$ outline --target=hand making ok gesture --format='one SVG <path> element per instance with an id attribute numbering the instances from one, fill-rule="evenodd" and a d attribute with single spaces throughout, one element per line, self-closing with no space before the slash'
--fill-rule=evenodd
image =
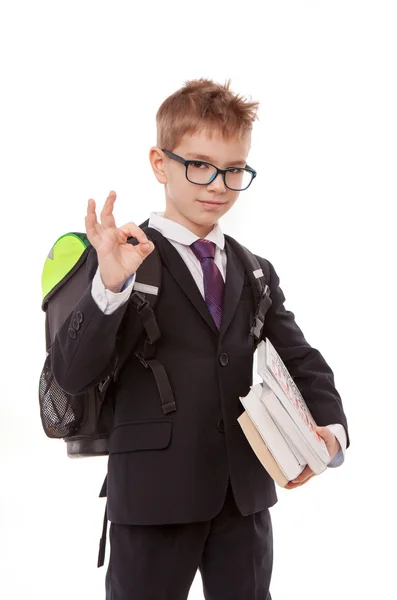
<path id="1" fill-rule="evenodd" d="M 100 215 L 100 223 L 97 219 L 95 202 L 92 198 L 88 201 L 87 214 L 85 218 L 85 226 L 88 239 L 97 252 L 100 274 L 102 281 L 106 288 L 112 291 L 117 291 L 122 285 L 138 268 L 154 248 L 153 243 L 149 242 L 143 230 L 134 223 L 130 222 L 117 228 L 113 214 L 113 209 L 117 194 L 112 190 L 107 198 Z M 140 244 L 134 246 L 126 241 L 129 236 L 134 236 Z"/>

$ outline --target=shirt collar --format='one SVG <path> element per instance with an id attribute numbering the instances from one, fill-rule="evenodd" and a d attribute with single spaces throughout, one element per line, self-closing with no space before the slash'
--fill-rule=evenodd
<path id="1" fill-rule="evenodd" d="M 201 238 L 182 225 L 164 217 L 164 212 L 151 212 L 148 226 L 154 228 L 167 238 L 182 244 L 189 246 L 197 240 Z M 211 231 L 205 238 L 206 239 L 213 242 L 223 251 L 225 244 L 225 238 L 218 223 L 216 223 Z"/>

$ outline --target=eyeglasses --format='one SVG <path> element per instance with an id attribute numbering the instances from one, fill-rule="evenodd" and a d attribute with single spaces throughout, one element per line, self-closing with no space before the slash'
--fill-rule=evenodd
<path id="1" fill-rule="evenodd" d="M 163 149 L 161 150 L 170 158 L 179 162 L 185 166 L 185 176 L 189 182 L 199 185 L 207 185 L 213 182 L 220 172 L 226 187 L 234 191 L 242 191 L 248 188 L 257 174 L 255 170 L 248 166 L 244 167 L 229 167 L 225 169 L 221 169 L 210 163 L 199 160 L 186 160 L 170 151 Z"/>

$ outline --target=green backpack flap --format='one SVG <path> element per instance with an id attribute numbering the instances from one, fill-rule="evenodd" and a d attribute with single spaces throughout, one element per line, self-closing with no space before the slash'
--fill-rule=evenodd
<path id="1" fill-rule="evenodd" d="M 87 392 L 77 395 L 72 395 L 62 390 L 55 380 L 52 370 L 50 349 L 58 329 L 70 315 L 92 279 L 92 265 L 96 268 L 98 262 L 90 260 L 91 278 L 88 272 L 87 258 L 93 249 L 85 234 L 73 232 L 63 235 L 55 242 L 45 262 L 42 277 L 42 309 L 45 313 L 46 345 L 47 356 L 40 376 L 39 387 L 39 398 L 41 421 L 46 435 L 51 438 L 63 438 L 67 445 L 67 453 L 70 458 L 104 455 L 108 454 L 108 439 L 113 423 L 114 412 L 110 391 L 112 382 L 116 381 L 124 362 L 143 334 L 146 333 L 146 355 L 154 367 L 157 361 L 149 359 L 154 353 L 155 343 L 161 335 L 153 312 L 161 286 L 161 262 L 157 252 L 153 251 L 137 271 L 134 289 L 129 299 L 129 303 L 116 340 L 116 353 L 109 369 L 107 377 Z M 176 410 L 170 386 L 162 398 L 164 412 Z M 136 238 L 128 238 L 129 243 L 138 244 Z M 164 369 L 160 364 L 160 376 L 164 377 Z M 122 335 L 123 331 L 128 331 L 128 335 Z M 140 318 L 136 320 L 136 311 Z"/>
<path id="2" fill-rule="evenodd" d="M 48 351 L 59 327 L 74 308 L 77 300 L 83 293 L 87 286 L 85 269 L 82 267 L 92 246 L 84 233 L 72 232 L 59 237 L 52 247 L 45 261 L 42 273 L 41 283 L 42 291 L 42 309 L 46 314 L 46 350 Z"/>

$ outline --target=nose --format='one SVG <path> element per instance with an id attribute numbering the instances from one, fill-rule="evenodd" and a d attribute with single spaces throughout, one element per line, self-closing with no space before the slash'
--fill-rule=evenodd
<path id="1" fill-rule="evenodd" d="M 226 192 L 227 189 L 224 183 L 222 174 L 218 173 L 214 180 L 209 184 L 208 184 L 207 188 L 214 191 L 218 193 L 222 193 Z"/>

